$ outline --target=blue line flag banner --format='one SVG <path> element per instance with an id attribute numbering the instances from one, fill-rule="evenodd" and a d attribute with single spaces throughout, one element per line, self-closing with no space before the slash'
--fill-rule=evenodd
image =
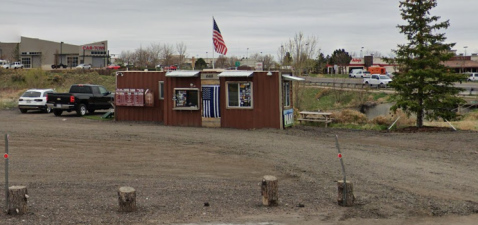
<path id="1" fill-rule="evenodd" d="M 203 103 L 203 117 L 218 118 L 220 117 L 220 111 L 219 93 L 220 88 L 219 85 L 203 85 L 202 88 L 203 97 L 202 95 Z"/>
<path id="2" fill-rule="evenodd" d="M 226 55 L 228 49 L 227 48 L 220 31 L 214 18 L 213 19 L 213 41 L 214 47 L 216 52 L 221 54 Z"/>

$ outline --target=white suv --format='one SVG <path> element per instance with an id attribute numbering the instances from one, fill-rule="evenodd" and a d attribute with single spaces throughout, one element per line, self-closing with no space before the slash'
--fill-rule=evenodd
<path id="1" fill-rule="evenodd" d="M 44 112 L 49 113 L 52 111 L 50 107 L 49 109 L 46 104 L 47 102 L 47 95 L 48 93 L 52 93 L 56 92 L 52 89 L 29 89 L 19 98 L 18 107 L 20 109 L 21 113 L 27 113 L 28 110 L 40 110 Z"/>

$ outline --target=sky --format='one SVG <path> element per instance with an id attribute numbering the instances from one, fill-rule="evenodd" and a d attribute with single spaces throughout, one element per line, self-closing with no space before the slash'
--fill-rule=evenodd
<path id="1" fill-rule="evenodd" d="M 396 49 L 398 44 L 408 43 L 404 35 L 399 33 L 397 25 L 406 23 L 400 17 L 399 0 L 236 0 L 56 0 L 0 0 L 0 42 L 19 42 L 21 36 L 79 45 L 100 41 L 108 40 L 110 54 L 119 54 L 123 51 L 132 50 L 154 44 L 175 44 L 182 42 L 187 46 L 188 56 L 211 57 L 213 49 L 212 40 L 213 16 L 217 23 L 228 48 L 227 56 L 246 57 L 256 53 L 270 54 L 277 59 L 279 47 L 300 32 L 306 37 L 315 37 L 319 40 L 317 46 L 323 54 L 328 55 L 336 49 L 344 49 L 348 52 L 359 56 L 362 48 L 364 53 L 379 52 L 385 56 L 389 56 L 392 49 Z M 447 42 L 456 43 L 454 49 L 459 53 L 478 53 L 478 26 L 476 22 L 476 12 L 478 8 L 478 0 L 438 0 L 438 6 L 431 11 L 432 15 L 441 16 L 442 20 L 450 20 L 451 27 L 441 32 L 446 32 Z"/>

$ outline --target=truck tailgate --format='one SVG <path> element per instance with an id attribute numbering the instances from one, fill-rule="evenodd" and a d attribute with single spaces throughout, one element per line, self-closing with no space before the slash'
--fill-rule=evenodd
<path id="1" fill-rule="evenodd" d="M 70 97 L 73 95 L 69 93 L 51 93 L 49 94 L 48 95 L 48 102 L 46 103 L 62 104 L 66 104 L 70 103 Z"/>

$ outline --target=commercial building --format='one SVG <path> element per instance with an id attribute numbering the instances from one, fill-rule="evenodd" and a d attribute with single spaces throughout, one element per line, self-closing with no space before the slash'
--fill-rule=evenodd
<path id="1" fill-rule="evenodd" d="M 0 42 L 0 59 L 4 59 L 13 62 L 19 60 L 24 64 L 24 68 L 34 68 L 51 69 L 53 65 L 64 65 L 68 67 L 75 67 L 80 64 L 90 64 L 94 68 L 99 68 L 107 66 L 108 54 L 108 43 L 106 40 L 78 45 L 61 42 L 57 42 L 26 37 L 22 37 L 20 43 L 4 43 Z"/>

